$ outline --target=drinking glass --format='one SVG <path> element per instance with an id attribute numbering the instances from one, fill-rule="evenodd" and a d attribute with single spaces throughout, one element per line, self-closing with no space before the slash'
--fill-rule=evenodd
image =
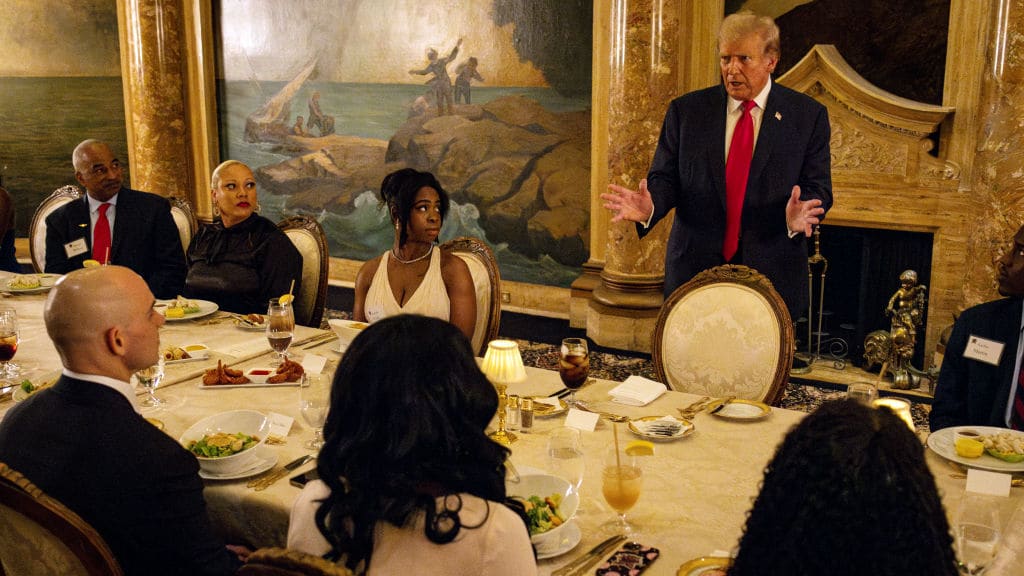
<path id="1" fill-rule="evenodd" d="M 581 435 L 578 429 L 570 427 L 559 427 L 550 432 L 547 445 L 547 450 L 550 473 L 565 479 L 570 483 L 574 492 L 578 493 L 584 474 L 585 466 L 581 444 Z"/>
<path id="2" fill-rule="evenodd" d="M 973 494 L 964 494 L 956 519 L 955 531 L 960 573 L 975 576 L 983 574 L 996 555 L 1001 534 L 999 519 L 999 503 L 995 497 Z"/>
<path id="3" fill-rule="evenodd" d="M 571 390 L 567 402 L 568 406 L 577 406 L 575 391 L 585 383 L 589 374 L 589 356 L 587 342 L 584 338 L 567 338 L 562 340 L 559 356 L 559 374 L 564 385 Z"/>
<path id="4" fill-rule="evenodd" d="M 618 516 L 617 520 L 606 524 L 606 531 L 628 534 L 634 532 L 634 526 L 627 522 L 626 517 L 627 512 L 633 507 L 639 498 L 641 491 L 643 476 L 641 464 L 641 456 L 630 455 L 620 448 L 611 445 L 606 453 L 602 475 L 602 490 L 605 500 L 616 512 Z"/>
<path id="5" fill-rule="evenodd" d="M 19 333 L 17 315 L 15 310 L 11 309 L 0 310 L 0 380 L 9 380 L 17 376 L 19 372 L 19 366 L 10 362 L 17 350 L 19 341 Z"/>
<path id="6" fill-rule="evenodd" d="M 146 389 L 148 394 L 140 400 L 140 405 L 149 408 L 153 408 L 161 406 L 165 404 L 165 400 L 158 398 L 155 394 L 155 390 L 159 385 L 164 375 L 164 359 L 161 357 L 155 365 L 137 371 L 135 375 L 139 383 Z"/>
<path id="7" fill-rule="evenodd" d="M 848 386 L 847 397 L 866 405 L 871 406 L 878 395 L 877 387 L 869 383 L 853 383 Z"/>
<path id="8" fill-rule="evenodd" d="M 270 300 L 267 315 L 267 336 L 270 346 L 277 354 L 277 359 L 270 364 L 277 366 L 283 363 L 287 358 L 287 352 L 293 338 L 295 323 L 293 310 L 290 302 L 281 303 L 276 298 Z"/>
<path id="9" fill-rule="evenodd" d="M 314 429 L 314 438 L 304 443 L 305 448 L 318 452 L 324 444 L 322 432 L 329 406 L 331 379 L 322 374 L 306 374 L 300 390 L 301 399 L 300 406 L 301 413 L 306 422 Z"/>

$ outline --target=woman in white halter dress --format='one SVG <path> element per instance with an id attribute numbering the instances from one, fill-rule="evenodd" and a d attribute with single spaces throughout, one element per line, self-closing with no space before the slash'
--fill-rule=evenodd
<path id="1" fill-rule="evenodd" d="M 372 322 L 400 314 L 418 314 L 450 321 L 472 340 L 476 317 L 476 298 L 472 279 L 467 265 L 457 256 L 440 250 L 435 244 L 449 206 L 448 196 L 432 174 L 404 168 L 385 177 L 381 187 L 382 203 L 387 205 L 395 231 L 394 246 L 382 255 L 364 263 L 357 274 L 355 290 L 354 320 Z"/>

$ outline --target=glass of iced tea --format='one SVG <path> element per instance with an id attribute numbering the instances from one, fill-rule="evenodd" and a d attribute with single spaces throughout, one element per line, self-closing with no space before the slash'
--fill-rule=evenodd
<path id="1" fill-rule="evenodd" d="M 602 472 L 602 492 L 606 502 L 617 513 L 618 518 L 606 526 L 609 531 L 617 533 L 628 534 L 632 533 L 634 528 L 626 519 L 626 514 L 636 503 L 640 496 L 642 486 L 643 474 L 641 463 L 642 457 L 615 446 L 610 446 L 607 451 Z"/>
<path id="2" fill-rule="evenodd" d="M 16 377 L 18 373 L 18 367 L 10 362 L 18 349 L 19 333 L 17 315 L 15 310 L 11 309 L 0 310 L 0 379 L 6 380 Z"/>
<path id="3" fill-rule="evenodd" d="M 584 385 L 589 375 L 589 353 L 586 339 L 580 338 L 564 338 L 562 342 L 559 357 L 559 374 L 564 385 L 571 390 L 567 403 L 571 406 L 576 406 L 575 391 Z"/>

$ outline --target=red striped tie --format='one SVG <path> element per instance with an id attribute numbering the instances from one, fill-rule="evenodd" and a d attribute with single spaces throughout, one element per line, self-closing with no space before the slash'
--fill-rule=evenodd
<path id="1" fill-rule="evenodd" d="M 738 249 L 741 219 L 754 142 L 753 122 L 750 110 L 756 106 L 755 101 L 743 101 L 742 106 L 742 114 L 735 127 L 730 146 L 726 166 L 725 180 L 726 184 L 726 226 L 722 249 L 722 254 L 726 262 L 730 261 Z"/>
<path id="2" fill-rule="evenodd" d="M 102 203 L 98 208 L 98 216 L 93 236 L 93 259 L 103 264 L 107 264 L 107 260 L 111 245 L 111 229 L 107 218 L 106 213 L 110 206 L 110 203 Z"/>
<path id="3" fill-rule="evenodd" d="M 1010 416 L 1010 422 L 1011 428 L 1018 430 L 1024 430 L 1024 367 L 1022 367 L 1018 379 L 1016 391 L 1012 399 L 1013 404 Z"/>

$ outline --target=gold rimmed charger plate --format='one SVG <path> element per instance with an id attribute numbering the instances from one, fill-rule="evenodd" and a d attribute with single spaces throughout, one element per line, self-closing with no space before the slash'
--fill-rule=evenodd
<path id="1" fill-rule="evenodd" d="M 537 401 L 536 396 L 534 399 L 534 413 L 535 417 L 547 417 L 561 414 L 567 411 L 568 406 L 564 399 L 558 398 L 558 406 L 556 406 Z"/>
<path id="2" fill-rule="evenodd" d="M 695 426 L 691 421 L 669 415 L 668 417 L 682 424 L 679 433 L 671 436 L 652 434 L 645 432 L 634 424 L 637 422 L 649 422 L 661 420 L 666 416 L 646 416 L 630 420 L 627 426 L 629 431 L 643 438 L 658 441 L 667 441 L 674 440 L 686 437 L 692 434 L 695 430 Z"/>
<path id="3" fill-rule="evenodd" d="M 733 399 L 726 404 L 721 410 L 716 410 L 719 406 L 723 404 L 724 400 L 717 400 L 712 402 L 708 407 L 708 412 L 717 417 L 729 420 L 743 421 L 758 420 L 767 417 L 771 412 L 771 407 L 761 402 L 752 400 L 740 399 Z"/>
<path id="4" fill-rule="evenodd" d="M 712 569 L 725 570 L 731 565 L 733 559 L 726 557 L 710 557 L 699 557 L 686 562 L 680 566 L 677 572 L 677 576 L 697 576 Z"/>

